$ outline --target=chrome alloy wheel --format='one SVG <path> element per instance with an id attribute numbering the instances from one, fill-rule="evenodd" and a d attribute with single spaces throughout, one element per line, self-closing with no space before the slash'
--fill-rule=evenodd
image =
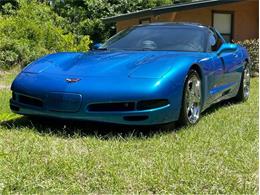
<path id="1" fill-rule="evenodd" d="M 246 66 L 243 73 L 243 87 L 244 97 L 247 99 L 249 97 L 250 89 L 250 70 L 248 66 Z"/>
<path id="2" fill-rule="evenodd" d="M 186 107 L 187 117 L 190 123 L 192 124 L 196 123 L 200 116 L 200 112 L 201 106 L 200 107 L 201 101 L 201 82 L 197 75 L 195 75 L 195 74 L 191 76 L 187 82 L 186 90 L 185 94 L 186 102 Z"/>

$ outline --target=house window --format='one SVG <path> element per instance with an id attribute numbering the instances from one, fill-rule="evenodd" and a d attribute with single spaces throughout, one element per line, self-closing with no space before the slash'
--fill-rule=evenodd
<path id="1" fill-rule="evenodd" d="M 151 18 L 144 18 L 139 20 L 139 24 L 146 24 L 151 23 Z"/>
<path id="2" fill-rule="evenodd" d="M 229 12 L 213 12 L 213 27 L 217 29 L 222 35 L 227 42 L 230 42 L 233 38 L 233 13 Z"/>

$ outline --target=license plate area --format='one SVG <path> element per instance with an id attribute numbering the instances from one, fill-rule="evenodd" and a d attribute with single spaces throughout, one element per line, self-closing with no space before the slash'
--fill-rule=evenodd
<path id="1" fill-rule="evenodd" d="M 80 94 L 69 93 L 51 92 L 53 93 L 48 93 L 47 102 L 47 107 L 49 111 L 62 112 L 75 112 L 79 111 L 81 105 L 82 99 L 82 95 Z"/>

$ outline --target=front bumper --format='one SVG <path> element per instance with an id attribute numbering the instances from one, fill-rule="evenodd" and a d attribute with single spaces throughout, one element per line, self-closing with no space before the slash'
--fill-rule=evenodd
<path id="1" fill-rule="evenodd" d="M 175 110 L 169 105 L 162 107 L 148 110 L 136 111 L 138 110 L 132 111 L 125 111 L 103 112 L 90 112 L 84 109 L 77 112 L 72 113 L 66 112 L 60 112 L 50 111 L 44 108 L 41 109 L 26 105 L 16 102 L 11 99 L 10 102 L 10 107 L 13 112 L 21 115 L 38 116 L 51 117 L 63 119 L 81 120 L 90 121 L 103 122 L 119 124 L 132 125 L 149 125 L 162 124 L 172 122 L 178 120 L 179 113 Z"/>

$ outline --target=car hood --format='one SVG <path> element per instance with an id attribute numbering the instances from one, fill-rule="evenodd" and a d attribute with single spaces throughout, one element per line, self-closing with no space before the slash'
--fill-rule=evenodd
<path id="1" fill-rule="evenodd" d="M 35 61 L 25 68 L 23 72 L 38 74 L 55 75 L 61 75 L 73 77 L 119 77 L 142 78 L 158 78 L 162 77 L 173 68 L 176 63 L 194 63 L 205 57 L 206 53 L 190 52 L 145 51 L 92 51 L 87 53 L 71 52 L 51 54 L 41 58 Z"/>

